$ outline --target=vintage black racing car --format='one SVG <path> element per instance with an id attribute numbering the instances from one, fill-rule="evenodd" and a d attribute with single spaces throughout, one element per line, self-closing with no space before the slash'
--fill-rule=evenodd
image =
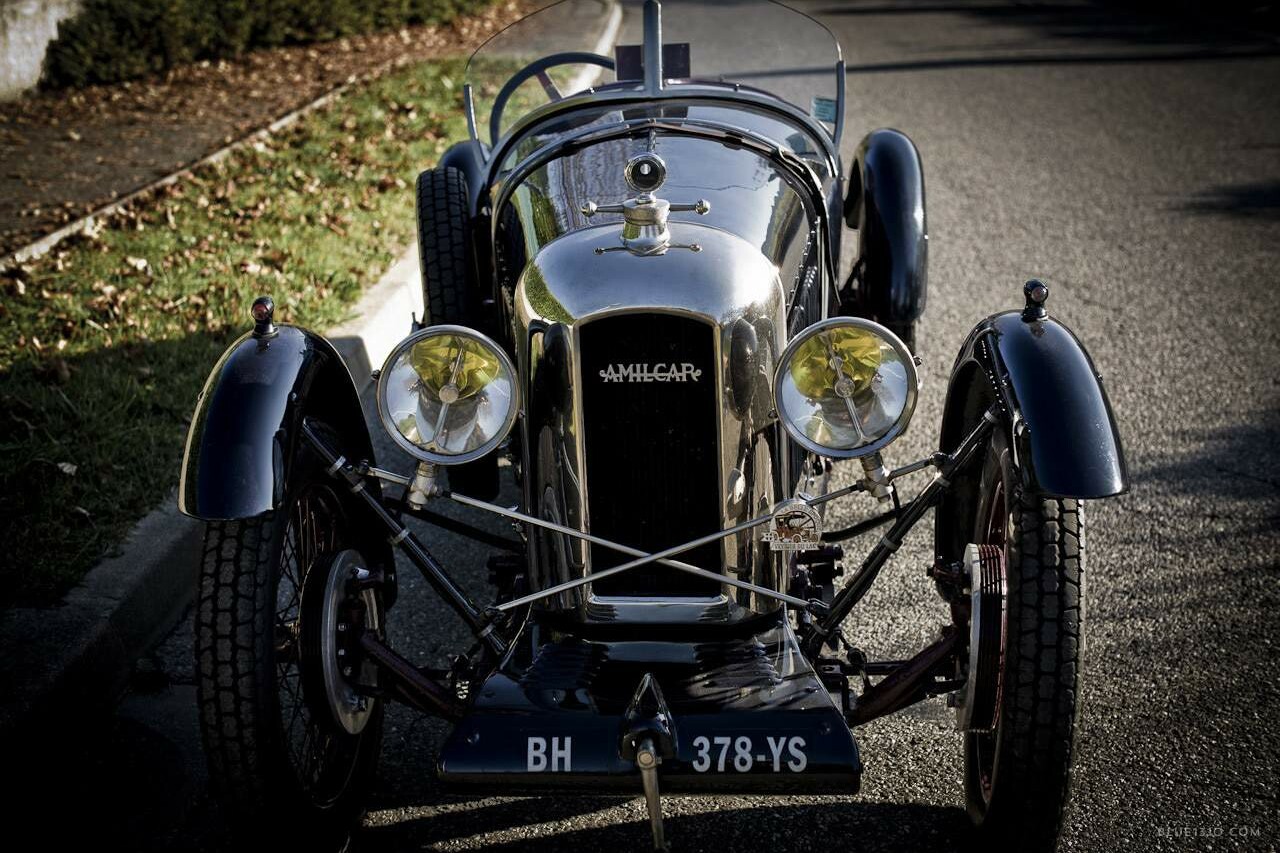
<path id="1" fill-rule="evenodd" d="M 912 346 L 926 298 L 925 192 L 919 151 L 902 132 L 877 129 L 860 142 L 846 172 L 840 156 L 845 71 L 834 36 L 811 18 L 771 3 L 647 3 L 625 6 L 617 46 L 593 47 L 551 7 L 503 31 L 471 58 L 463 96 L 470 133 L 416 184 L 426 314 L 375 373 L 380 424 L 417 464 L 404 472 L 378 468 L 355 383 L 335 349 L 316 332 L 275 322 L 269 297 L 253 303 L 254 327 L 218 361 L 197 403 L 182 467 L 181 510 L 208 523 L 196 621 L 200 713 L 213 786 L 237 825 L 319 849 L 341 848 L 359 817 L 380 750 L 385 706 L 395 700 L 453 724 L 434 769 L 445 785 L 494 792 L 643 792 L 655 847 L 665 847 L 661 796 L 677 792 L 856 793 L 862 769 L 855 727 L 933 696 L 949 697 L 964 754 L 964 795 L 978 838 L 1022 850 L 1053 849 L 1061 829 L 1077 717 L 1083 621 L 1084 501 L 1124 491 L 1127 473 L 1111 407 L 1091 360 L 1074 334 L 1046 313 L 1047 286 L 1026 281 L 1016 309 L 978 321 L 953 364 L 935 453 L 894 466 L 886 451 L 908 426 L 919 392 Z M 871 660 L 841 629 L 912 528 L 933 509 L 937 558 L 929 568 L 948 626 L 907 661 Z M 386 630 L 397 596 L 397 550 L 474 632 L 475 646 L 442 672 L 419 667 L 389 645 Z M 470 535 L 491 550 L 492 602 L 479 602 L 405 525 L 414 517 Z M 514 521 L 519 537 L 471 527 L 438 511 L 452 501 Z M 726 16 L 751 16 L 759 43 L 719 43 Z M 835 500 L 860 502 L 859 522 L 835 531 L 823 522 Z M 510 461 L 520 504 L 497 506 L 501 456 Z M 844 228 L 856 231 L 857 260 L 847 278 L 837 273 Z M 831 488 L 832 460 L 858 460 L 852 485 Z M 864 534 L 869 545 L 855 560 L 846 542 Z"/>

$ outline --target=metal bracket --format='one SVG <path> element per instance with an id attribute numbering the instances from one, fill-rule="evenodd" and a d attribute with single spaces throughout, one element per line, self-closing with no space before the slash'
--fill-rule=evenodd
<path id="1" fill-rule="evenodd" d="M 817 658 L 827 638 L 837 632 L 840 625 L 854 607 L 865 595 L 883 567 L 897 550 L 906 534 L 940 499 L 951 483 L 951 478 L 966 465 L 969 460 L 990 434 L 1000 419 L 998 403 L 989 408 L 982 419 L 951 454 L 947 456 L 933 479 L 910 503 L 902 507 L 892 527 L 872 549 L 859 569 L 839 592 L 822 620 L 813 626 L 802 647 L 807 656 Z"/>
<path id="2" fill-rule="evenodd" d="M 422 510 L 431 498 L 440 496 L 445 492 L 439 483 L 437 466 L 431 463 L 423 461 L 419 462 L 414 475 L 408 486 L 406 502 L 410 508 L 416 511 Z"/>
<path id="3" fill-rule="evenodd" d="M 494 654 L 505 654 L 506 644 L 496 626 L 498 615 L 654 562 L 784 602 L 816 617 L 804 650 L 816 658 L 826 637 L 831 636 L 866 591 L 905 535 L 950 485 L 950 477 L 962 467 L 1000 419 L 995 405 L 953 453 L 943 456 L 938 453 L 886 475 L 889 479 L 936 464 L 940 472 L 912 502 L 893 514 L 897 522 L 873 549 L 857 573 L 828 606 L 817 600 L 808 600 L 669 558 L 774 520 L 774 511 L 652 554 L 568 527 L 458 494 L 443 491 L 440 495 L 459 503 L 616 550 L 636 559 L 508 601 L 482 612 L 477 608 L 412 534 L 405 535 L 405 530 L 372 495 L 356 487 L 368 476 L 399 482 L 401 478 L 370 467 L 349 465 L 304 421 L 303 433 L 330 466 L 332 476 L 347 480 L 387 527 L 395 543 L 406 552 L 428 580 Z M 864 480 L 816 497 L 803 497 L 803 502 L 813 507 L 868 488 Z"/>
<path id="4" fill-rule="evenodd" d="M 422 543 L 386 510 L 381 501 L 364 488 L 366 474 L 354 465 L 344 462 L 342 457 L 317 433 L 308 420 L 304 419 L 301 434 L 313 447 L 327 466 L 331 475 L 350 484 L 352 494 L 357 495 L 386 528 L 390 541 L 405 552 L 422 574 L 424 578 L 441 597 L 463 620 L 471 631 L 483 642 L 495 658 L 501 658 L 508 650 L 505 638 L 493 628 L 493 623 L 474 603 Z"/>

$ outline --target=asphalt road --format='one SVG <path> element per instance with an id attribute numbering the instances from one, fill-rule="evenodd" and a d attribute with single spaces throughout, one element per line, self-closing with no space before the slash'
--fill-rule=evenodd
<path id="1" fill-rule="evenodd" d="M 1273 665 L 1280 603 L 1276 528 L 1280 513 L 1280 352 L 1273 308 L 1280 256 L 1280 48 L 1275 40 L 1213 24 L 1182 25 L 1086 7 L 876 1 L 803 4 L 838 34 L 850 64 L 846 158 L 866 130 L 888 125 L 910 133 L 926 159 L 931 251 L 930 304 L 918 334 L 925 386 L 912 430 L 891 456 L 899 462 L 933 450 L 949 366 L 965 333 L 982 315 L 1019 305 L 1022 280 L 1039 275 L 1053 287 L 1048 309 L 1076 330 L 1104 372 L 1125 440 L 1135 488 L 1123 497 L 1089 506 L 1084 710 L 1065 850 L 1280 849 L 1276 780 L 1280 778 L 1280 679 Z M 858 730 L 867 768 L 861 797 L 668 799 L 668 831 L 678 850 L 778 849 L 951 850 L 964 839 L 959 742 L 946 709 L 938 700 Z M 78 755 L 57 807 L 67 819 L 41 822 L 42 832 L 75 825 L 133 849 L 218 849 L 218 814 L 205 794 L 189 662 L 190 630 L 181 626 L 155 656 L 141 663 L 136 686 L 109 727 Z M 440 791 L 429 773 L 444 727 L 398 711 L 390 717 L 378 786 L 355 849 L 639 850 L 648 843 L 639 799 L 457 797 Z M 923 524 L 856 614 L 851 636 L 875 657 L 907 655 L 932 637 L 944 615 L 923 572 L 931 557 L 929 526 Z M 396 638 L 424 664 L 466 644 L 460 624 L 411 583 L 392 622 Z M 451 537 L 428 533 L 433 546 L 481 594 L 483 555 Z"/>

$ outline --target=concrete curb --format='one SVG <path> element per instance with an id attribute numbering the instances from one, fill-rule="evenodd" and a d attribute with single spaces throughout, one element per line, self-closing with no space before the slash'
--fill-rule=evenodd
<path id="1" fill-rule="evenodd" d="M 376 79 L 396 67 L 393 61 L 384 63 L 373 70 L 358 76 L 354 75 L 314 100 L 280 117 L 266 126 L 254 131 L 171 173 L 104 205 L 31 243 L 13 250 L 0 259 L 0 269 L 18 265 L 45 255 L 62 241 L 72 236 L 93 230 L 98 219 L 114 215 L 129 205 L 181 180 L 204 166 L 219 162 L 235 152 L 260 140 L 265 140 L 314 111 L 331 103 L 358 82 Z"/>
<path id="2" fill-rule="evenodd" d="M 425 314 L 417 246 L 416 241 L 409 245 L 374 286 L 366 290 L 352 310 L 351 319 L 329 330 L 326 335 L 343 358 L 351 372 L 357 388 L 362 394 L 370 383 L 372 369 L 381 366 L 393 347 L 411 331 L 411 318 L 422 319 Z"/>
<path id="3" fill-rule="evenodd" d="M 100 563 L 55 609 L 15 608 L 0 613 L 0 746 L 9 746 L 29 724 L 42 729 L 64 723 L 76 724 L 110 711 L 126 688 L 134 662 L 169 631 L 195 596 L 203 525 L 178 513 L 172 492 L 161 506 L 142 519 L 122 545 L 119 555 Z M 393 347 L 410 332 L 410 317 L 424 317 L 417 248 L 415 242 L 406 248 L 374 286 L 366 290 L 346 321 L 326 333 L 347 364 L 362 395 L 370 386 L 372 368 L 380 366 Z M 93 217 L 114 211 L 130 201 L 173 182 L 199 166 L 223 158 L 233 150 L 276 131 L 335 98 L 356 81 L 349 81 L 321 98 L 187 168 L 154 183 L 25 248 L 2 260 L 14 263 L 47 252 L 58 241 L 92 224 Z M 596 52 L 604 52 L 616 36 L 622 11 L 614 0 L 607 0 Z"/>

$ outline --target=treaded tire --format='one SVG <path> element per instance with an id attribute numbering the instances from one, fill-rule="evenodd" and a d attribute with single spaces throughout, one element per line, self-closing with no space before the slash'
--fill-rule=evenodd
<path id="1" fill-rule="evenodd" d="M 336 731 L 336 725 L 316 716 L 317 732 L 335 735 L 335 754 L 342 757 L 315 790 L 328 787 L 323 795 L 307 790 L 299 780 L 298 763 L 291 755 L 296 715 L 285 726 L 284 717 L 291 712 L 280 697 L 290 664 L 278 655 L 277 615 L 282 587 L 286 596 L 291 594 L 281 580 L 292 564 L 295 575 L 304 575 L 303 556 L 289 563 L 285 540 L 294 506 L 325 476 L 309 453 L 301 455 L 291 476 L 291 492 L 282 510 L 251 519 L 207 524 L 195 620 L 195 649 L 199 716 L 211 785 L 235 835 L 254 849 L 265 843 L 301 844 L 311 851 L 343 850 L 363 812 L 365 795 L 371 784 L 381 744 L 383 709 L 379 702 L 362 732 L 354 737 Z M 315 556 L 349 540 L 335 527 L 328 548 L 315 548 Z M 303 705 L 300 687 L 292 699 Z M 342 512 L 335 495 L 331 506 Z"/>
<path id="2" fill-rule="evenodd" d="M 1070 791 L 1072 751 L 1078 724 L 1084 613 L 1084 506 L 1075 500 L 1046 498 L 1021 492 L 1003 433 L 997 432 L 989 447 L 983 469 L 975 525 L 975 542 L 997 544 L 993 518 L 1003 516 L 1006 551 L 1008 621 L 1003 696 L 997 730 L 991 735 L 965 734 L 965 788 L 968 811 L 983 849 L 1051 852 L 1057 848 Z M 999 492 L 1012 496 L 1001 513 Z"/>
<path id="3" fill-rule="evenodd" d="M 473 326 L 480 310 L 468 229 L 468 189 L 466 179 L 460 170 L 447 167 L 426 170 L 418 175 L 416 187 L 419 256 L 423 285 L 427 324 L 453 324 Z"/>
<path id="4" fill-rule="evenodd" d="M 424 291 L 425 323 L 429 325 L 460 325 L 486 333 L 476 275 L 468 212 L 468 187 L 464 174 L 458 169 L 447 167 L 427 170 L 419 174 L 416 185 L 419 257 Z M 498 460 L 494 453 L 470 463 L 448 466 L 448 481 L 452 490 L 483 500 L 495 498 L 499 490 Z"/>

